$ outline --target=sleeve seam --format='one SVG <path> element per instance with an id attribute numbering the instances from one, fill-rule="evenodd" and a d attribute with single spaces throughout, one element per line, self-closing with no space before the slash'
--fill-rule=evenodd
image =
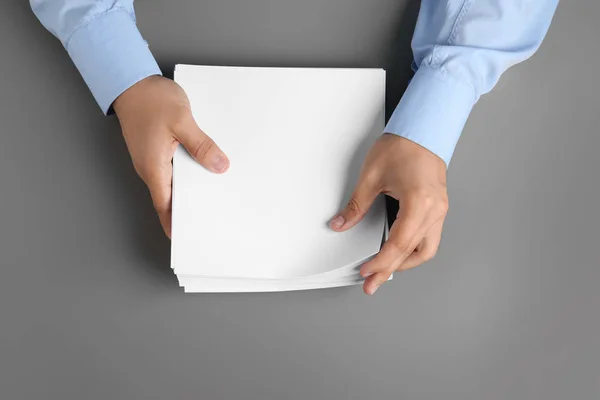
<path id="1" fill-rule="evenodd" d="M 453 45 L 459 29 L 462 22 L 464 18 L 468 11 L 469 7 L 473 0 L 462 0 L 461 7 L 454 21 L 448 37 L 443 44 L 446 45 Z M 431 52 L 430 59 L 430 65 L 437 65 L 438 63 L 437 53 L 440 46 L 439 44 L 434 44 Z"/>
<path id="2" fill-rule="evenodd" d="M 117 7 L 106 11 L 91 18 L 80 25 L 70 33 L 64 42 L 64 47 L 68 52 L 68 46 L 73 36 L 79 31 L 93 22 L 107 15 L 117 11 L 123 11 L 128 14 L 129 14 L 126 9 L 121 7 Z"/>
<path id="3" fill-rule="evenodd" d="M 455 20 L 449 36 L 446 43 L 450 45 L 454 43 L 454 39 L 456 38 L 459 29 L 461 25 L 460 25 L 468 11 L 471 4 L 472 4 L 472 0 L 463 0 L 461 8 Z"/>

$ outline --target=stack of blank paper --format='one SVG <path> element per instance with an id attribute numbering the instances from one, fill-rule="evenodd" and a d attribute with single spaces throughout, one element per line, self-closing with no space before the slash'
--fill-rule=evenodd
<path id="1" fill-rule="evenodd" d="M 346 202 L 357 180 L 361 165 L 370 146 L 384 130 L 385 71 L 376 69 L 249 68 L 177 65 L 174 78 L 188 94 L 196 122 L 227 154 L 231 163 L 228 171 L 221 175 L 211 173 L 195 162 L 182 146 L 177 149 L 174 160 L 172 244 L 171 264 L 185 292 L 246 292 L 300 290 L 350 285 L 362 282 L 358 268 L 379 251 L 386 234 L 385 208 L 383 198 L 379 197 L 363 220 L 353 228 L 343 233 L 333 232 L 327 224 Z"/>

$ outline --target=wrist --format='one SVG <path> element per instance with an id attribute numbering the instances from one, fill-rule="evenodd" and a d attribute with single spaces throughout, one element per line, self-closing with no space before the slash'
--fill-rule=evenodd
<path id="1" fill-rule="evenodd" d="M 427 149 L 441 158 L 448 165 L 467 119 L 477 99 L 477 95 L 471 86 L 451 76 L 444 71 L 422 64 L 416 72 L 397 107 L 386 126 L 386 132 L 403 137 Z"/>
<path id="2" fill-rule="evenodd" d="M 63 43 L 77 68 L 90 89 L 101 109 L 105 113 L 110 113 L 110 106 L 123 91 L 142 79 L 152 75 L 162 74 L 149 48 L 137 28 L 133 13 L 121 8 L 111 8 L 111 9 L 86 23 L 79 28 Z M 64 17 L 69 19 L 69 14 Z"/>
<path id="3" fill-rule="evenodd" d="M 388 136 L 395 139 L 393 140 L 398 142 L 399 151 L 403 157 L 411 156 L 418 157 L 422 159 L 427 159 L 434 166 L 444 171 L 445 172 L 447 168 L 445 161 L 440 156 L 421 144 L 413 140 L 393 133 L 385 132 L 383 136 Z"/>
<path id="4" fill-rule="evenodd" d="M 147 93 L 148 87 L 157 81 L 163 78 L 159 75 L 151 75 L 137 82 L 127 89 L 116 98 L 113 104 L 113 108 L 117 116 L 121 116 L 125 111 L 126 109 L 130 108 L 132 104 L 139 104 L 145 97 L 145 93 Z"/>

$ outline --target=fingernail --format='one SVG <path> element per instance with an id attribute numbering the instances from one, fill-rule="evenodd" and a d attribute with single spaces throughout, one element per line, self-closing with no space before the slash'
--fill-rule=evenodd
<path id="1" fill-rule="evenodd" d="M 342 227 L 344 225 L 345 221 L 344 217 L 340 215 L 336 217 L 331 221 L 331 226 L 336 229 L 338 229 Z"/>
<path id="2" fill-rule="evenodd" d="M 381 285 L 377 285 L 373 287 L 369 290 L 369 295 L 373 295 L 377 291 L 380 286 Z"/>
<path id="3" fill-rule="evenodd" d="M 227 168 L 229 164 L 227 159 L 223 156 L 219 154 L 217 154 L 214 158 L 212 164 L 212 168 L 217 172 L 224 172 Z"/>
<path id="4" fill-rule="evenodd" d="M 360 273 L 362 277 L 366 279 L 367 278 L 372 275 L 374 274 L 370 272 L 362 272 Z"/>

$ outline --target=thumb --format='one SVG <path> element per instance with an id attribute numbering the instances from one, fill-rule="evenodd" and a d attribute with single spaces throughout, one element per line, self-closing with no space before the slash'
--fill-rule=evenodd
<path id="1" fill-rule="evenodd" d="M 216 173 L 225 173 L 229 167 L 229 159 L 210 137 L 205 134 L 197 125 L 190 113 L 174 133 L 177 139 L 197 162 L 209 170 Z"/>
<path id="2" fill-rule="evenodd" d="M 344 231 L 350 229 L 363 219 L 372 204 L 379 193 L 375 188 L 375 187 L 367 183 L 366 180 L 361 178 L 358 183 L 347 204 L 344 209 L 333 218 L 330 223 L 331 228 L 336 231 Z"/>

